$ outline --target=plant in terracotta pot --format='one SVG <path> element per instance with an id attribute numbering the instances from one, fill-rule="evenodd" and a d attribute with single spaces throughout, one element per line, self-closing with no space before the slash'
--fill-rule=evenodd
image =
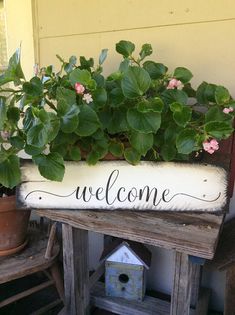
<path id="1" fill-rule="evenodd" d="M 218 150 L 220 140 L 228 138 L 233 132 L 233 121 L 235 109 L 235 102 L 226 88 L 219 85 L 202 82 L 195 90 L 190 83 L 193 74 L 185 67 L 178 67 L 170 74 L 166 65 L 150 59 L 153 47 L 149 44 L 144 44 L 139 53 L 135 53 L 135 44 L 123 40 L 116 44 L 116 51 L 124 57 L 117 69 L 106 77 L 102 74 L 104 62 L 107 56 L 107 49 L 102 50 L 96 67 L 93 58 L 87 59 L 82 56 L 78 60 L 74 55 L 67 61 L 57 55 L 61 65 L 60 72 L 55 72 L 52 66 L 36 69 L 34 77 L 26 81 L 20 65 L 20 55 L 19 50 L 10 58 L 8 69 L 0 78 L 0 128 L 1 132 L 0 171 L 0 183 L 6 187 L 13 187 L 20 182 L 20 161 L 18 155 L 22 151 L 27 154 L 38 167 L 40 174 L 49 180 L 62 181 L 65 169 L 64 160 L 78 161 L 85 157 L 88 164 L 95 164 L 109 153 L 118 158 L 123 157 L 128 163 L 137 164 L 140 160 L 173 161 L 186 161 L 201 151 L 212 154 Z M 8 82 L 13 82 L 15 87 L 4 87 Z"/>

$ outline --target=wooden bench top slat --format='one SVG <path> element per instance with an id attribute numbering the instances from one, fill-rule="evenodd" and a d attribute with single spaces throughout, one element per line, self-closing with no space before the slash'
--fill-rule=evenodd
<path id="1" fill-rule="evenodd" d="M 172 249 L 192 255 L 208 259 L 212 259 L 214 254 L 221 225 L 223 224 L 224 214 L 218 215 L 206 213 L 190 213 L 176 212 L 172 213 L 154 212 L 128 211 L 124 210 L 120 211 L 80 211 L 44 210 L 39 210 L 35 211 L 41 216 L 44 216 L 53 220 L 69 224 L 75 227 L 109 235 L 137 241 L 151 245 Z"/>

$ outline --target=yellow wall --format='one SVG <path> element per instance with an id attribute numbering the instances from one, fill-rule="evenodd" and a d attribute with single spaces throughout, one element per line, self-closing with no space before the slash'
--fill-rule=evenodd
<path id="1" fill-rule="evenodd" d="M 163 62 L 171 69 L 177 66 L 189 67 L 194 74 L 194 84 L 196 85 L 202 80 L 226 85 L 235 97 L 235 86 L 234 82 L 235 66 L 234 56 L 235 46 L 235 0 L 180 0 L 176 1 L 154 0 L 71 0 L 34 0 L 36 4 L 37 28 L 38 43 L 37 48 L 39 61 L 41 66 L 49 64 L 58 64 L 54 54 L 59 54 L 66 58 L 72 55 L 81 55 L 98 57 L 101 48 L 109 48 L 109 57 L 106 63 L 105 68 L 111 71 L 120 59 L 117 53 L 113 58 L 115 43 L 122 39 L 132 40 L 139 47 L 144 43 L 148 42 L 152 44 L 154 51 L 154 56 L 158 61 Z"/>
<path id="2" fill-rule="evenodd" d="M 24 71 L 26 78 L 30 78 L 33 74 L 33 67 L 35 62 L 34 53 L 34 41 L 33 36 L 32 15 L 32 11 L 31 0 L 5 0 L 4 3 L 6 18 L 6 24 L 7 52 L 8 58 L 12 55 L 17 48 L 21 46 L 21 61 Z"/>

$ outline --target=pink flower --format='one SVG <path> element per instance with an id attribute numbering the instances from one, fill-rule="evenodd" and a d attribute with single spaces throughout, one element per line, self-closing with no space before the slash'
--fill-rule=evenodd
<path id="1" fill-rule="evenodd" d="M 88 93 L 86 93 L 85 95 L 84 93 L 83 100 L 88 104 L 91 102 L 93 102 L 92 95 Z"/>
<path id="2" fill-rule="evenodd" d="M 176 89 L 183 87 L 183 85 L 181 81 L 174 78 L 172 79 L 168 82 L 168 84 L 167 89 L 171 89 L 178 88 Z"/>
<path id="3" fill-rule="evenodd" d="M 204 141 L 203 144 L 203 149 L 210 154 L 213 154 L 215 151 L 219 149 L 219 144 L 216 139 L 213 139 L 209 141 Z"/>
<path id="4" fill-rule="evenodd" d="M 227 114 L 234 111 L 233 107 L 228 107 L 230 108 L 224 108 L 223 111 L 226 115 Z"/>
<path id="5" fill-rule="evenodd" d="M 219 148 L 219 144 L 216 139 L 212 139 L 210 142 L 211 149 L 216 150 L 220 149 Z"/>
<path id="6" fill-rule="evenodd" d="M 81 84 L 77 82 L 76 84 L 75 82 L 75 89 L 77 94 L 81 94 L 82 95 L 84 93 L 85 89 L 85 87 Z"/>

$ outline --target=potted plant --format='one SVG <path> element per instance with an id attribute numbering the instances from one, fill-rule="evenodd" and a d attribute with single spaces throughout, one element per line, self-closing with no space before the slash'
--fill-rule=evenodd
<path id="1" fill-rule="evenodd" d="M 122 40 L 116 44 L 116 51 L 124 57 L 116 71 L 106 77 L 102 74 L 103 64 L 107 56 L 107 49 L 103 49 L 99 57 L 98 65 L 94 66 L 94 59 L 81 56 L 78 62 L 75 56 L 70 57 L 68 62 L 57 56 L 61 64 L 60 72 L 56 72 L 51 65 L 40 69 L 36 68 L 34 77 L 26 81 L 20 65 L 20 54 L 19 49 L 10 59 L 8 69 L 0 78 L 0 128 L 1 132 L 0 171 L 0 182 L 3 186 L 12 188 L 20 182 L 20 162 L 18 154 L 24 151 L 38 167 L 40 174 L 49 180 L 62 181 L 65 169 L 64 160 L 80 161 L 84 157 L 88 164 L 95 164 L 109 154 L 117 158 L 124 158 L 128 163 L 137 164 L 140 160 L 173 161 L 186 161 L 204 151 L 210 155 L 218 150 L 220 140 L 228 138 L 233 132 L 233 121 L 235 109 L 235 102 L 226 88 L 219 85 L 203 82 L 195 90 L 190 83 L 193 74 L 185 67 L 178 67 L 170 74 L 165 64 L 149 59 L 153 49 L 150 44 L 144 44 L 135 58 L 135 44 Z M 6 87 L 5 83 L 13 82 L 15 87 Z"/>

